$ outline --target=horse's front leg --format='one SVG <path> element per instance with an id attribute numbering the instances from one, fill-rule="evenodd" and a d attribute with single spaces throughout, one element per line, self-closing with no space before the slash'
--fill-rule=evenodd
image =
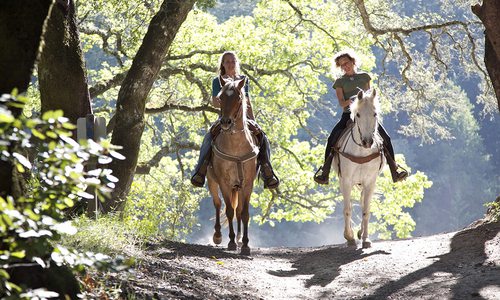
<path id="1" fill-rule="evenodd" d="M 241 247 L 242 245 L 242 234 L 241 225 L 242 217 L 243 203 L 243 199 L 244 199 L 242 190 L 241 189 L 238 193 L 238 206 L 236 210 L 237 228 L 237 234 L 236 239 L 238 247 Z"/>
<path id="2" fill-rule="evenodd" d="M 210 193 L 212 196 L 215 209 L 215 224 L 214 229 L 215 231 L 213 235 L 213 240 L 214 244 L 218 245 L 222 242 L 222 238 L 220 220 L 221 200 L 219 196 L 218 189 L 218 184 L 209 178 L 208 181 L 208 186 Z"/>
<path id="3" fill-rule="evenodd" d="M 242 238 L 243 243 L 241 247 L 241 254 L 244 255 L 250 255 L 250 247 L 248 246 L 249 240 L 248 235 L 249 213 L 249 205 L 251 193 L 251 191 L 250 191 L 246 193 L 245 194 L 243 200 L 242 215 L 241 213 L 243 224 L 243 240 Z"/>
<path id="4" fill-rule="evenodd" d="M 232 204 L 233 200 L 232 197 L 236 197 L 237 194 L 233 192 L 225 193 L 223 191 L 223 195 L 226 207 L 226 215 L 229 227 L 229 236 L 230 240 L 228 244 L 228 250 L 232 251 L 237 249 L 237 245 L 235 242 L 235 234 L 234 230 L 233 223 L 234 214 L 235 210 Z"/>
<path id="5" fill-rule="evenodd" d="M 354 236 L 351 223 L 352 214 L 351 195 L 352 184 L 349 182 L 341 181 L 340 186 L 341 191 L 343 195 L 343 199 L 344 209 L 343 211 L 345 224 L 344 229 L 344 237 L 347 241 L 348 246 L 356 246 L 356 242 Z"/>
<path id="6" fill-rule="evenodd" d="M 375 182 L 363 187 L 362 198 L 362 214 L 361 231 L 360 238 L 362 241 L 362 248 L 371 248 L 371 242 L 367 235 L 369 235 L 368 231 L 368 227 L 370 216 L 370 204 L 375 188 Z"/>

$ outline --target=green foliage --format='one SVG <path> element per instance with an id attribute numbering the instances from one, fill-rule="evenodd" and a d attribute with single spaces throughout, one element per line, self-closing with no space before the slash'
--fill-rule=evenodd
<path id="1" fill-rule="evenodd" d="M 168 157 L 165 164 L 160 165 L 160 169 L 152 171 L 149 176 L 141 176 L 134 181 L 124 213 L 123 221 L 125 226 L 129 228 L 135 228 L 139 236 L 143 239 L 150 237 L 163 237 L 169 239 L 183 240 L 196 224 L 196 217 L 194 213 L 198 207 L 198 201 L 195 199 L 201 199 L 203 194 L 199 192 L 192 194 L 192 189 L 188 180 L 179 180 L 182 176 L 168 161 Z M 159 178 L 166 181 L 158 182 Z M 170 182 L 170 184 L 162 184 L 165 182 Z"/>
<path id="2" fill-rule="evenodd" d="M 371 203 L 371 209 L 372 215 L 376 217 L 376 221 L 369 226 L 370 233 L 377 234 L 379 239 L 389 239 L 394 237 L 401 238 L 409 238 L 415 229 L 416 224 L 409 212 L 409 209 L 413 208 L 415 204 L 422 201 L 424 197 L 424 191 L 432 186 L 432 182 L 428 180 L 427 176 L 423 173 L 418 171 L 410 176 L 403 182 L 393 184 L 389 169 L 387 166 L 383 171 L 383 176 L 377 180 L 377 188 L 376 195 Z M 402 166 L 409 171 L 411 170 L 404 161 L 402 156 L 397 155 L 398 164 Z"/>
<path id="3" fill-rule="evenodd" d="M 497 200 L 493 202 L 485 203 L 485 207 L 486 205 L 488 208 L 488 212 L 487 214 L 490 221 L 491 219 L 491 222 L 499 222 L 500 220 L 500 197 L 497 197 Z"/>
<path id="4" fill-rule="evenodd" d="M 14 165 L 13 179 L 15 184 L 22 185 L 22 179 L 14 174 L 21 174 L 30 180 L 25 193 L 16 199 L 10 195 L 4 198 L 0 197 L 0 210 L 2 214 L 0 218 L 0 292 L 2 296 L 19 297 L 44 297 L 35 290 L 24 289 L 9 282 L 9 270 L 25 264 L 39 265 L 43 268 L 48 268 L 52 265 L 66 265 L 77 271 L 83 270 L 83 266 L 93 266 L 104 267 L 112 261 L 109 257 L 90 253 L 83 254 L 74 250 L 69 250 L 57 244 L 63 234 L 74 234 L 76 229 L 65 215 L 65 211 L 83 199 L 94 197 L 86 192 L 87 188 L 93 188 L 99 198 L 104 197 L 111 189 L 115 180 L 109 170 L 99 169 L 86 172 L 85 165 L 91 160 L 102 162 L 109 161 L 108 154 L 113 151 L 111 147 L 105 147 L 92 143 L 82 147 L 71 138 L 71 130 L 76 128 L 64 118 L 61 111 L 53 111 L 44 113 L 41 119 L 35 118 L 27 119 L 21 115 L 16 119 L 6 107 L 22 109 L 27 100 L 14 92 L 12 95 L 3 94 L 0 100 L 0 147 L 1 159 Z M 38 154 L 32 159 L 33 163 L 27 158 L 32 148 Z"/>
<path id="5" fill-rule="evenodd" d="M 75 234 L 63 236 L 61 242 L 64 246 L 78 249 L 83 252 L 103 253 L 107 255 L 120 257 L 124 256 L 129 257 L 138 256 L 136 255 L 140 250 L 144 241 L 139 235 L 136 228 L 125 225 L 123 220 L 118 215 L 100 215 L 97 219 L 81 216 L 74 220 L 74 226 L 79 229 Z"/>

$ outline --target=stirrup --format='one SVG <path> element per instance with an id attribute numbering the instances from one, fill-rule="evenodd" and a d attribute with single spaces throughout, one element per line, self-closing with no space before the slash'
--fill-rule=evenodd
<path id="1" fill-rule="evenodd" d="M 191 178 L 191 184 L 195 186 L 196 187 L 203 187 L 205 182 L 205 176 L 200 175 L 199 173 L 195 173 Z"/>
<path id="2" fill-rule="evenodd" d="M 395 172 L 396 173 L 394 177 L 393 178 L 393 182 L 399 182 L 404 180 L 409 176 L 409 172 L 406 169 L 399 165 L 397 165 L 397 168 Z M 400 172 L 396 171 L 400 168 L 403 170 Z"/>
<path id="3" fill-rule="evenodd" d="M 279 179 L 274 173 L 274 172 L 269 164 L 262 164 L 261 167 L 261 176 L 264 183 L 264 188 L 270 189 L 274 189 L 278 187 L 280 183 Z M 271 174 L 268 176 L 266 176 L 266 171 Z"/>
<path id="4" fill-rule="evenodd" d="M 322 166 L 315 172 L 314 177 L 314 181 L 318 183 L 319 184 L 328 184 L 329 180 L 329 178 L 325 176 L 324 177 L 323 170 L 323 166 Z"/>

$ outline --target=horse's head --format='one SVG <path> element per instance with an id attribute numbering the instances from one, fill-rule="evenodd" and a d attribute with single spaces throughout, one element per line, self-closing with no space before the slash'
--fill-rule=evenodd
<path id="1" fill-rule="evenodd" d="M 236 80 L 226 79 L 219 77 L 222 87 L 219 95 L 221 111 L 221 118 L 220 122 L 222 130 L 230 130 L 235 124 L 237 120 L 244 118 L 246 114 L 245 109 L 246 109 L 245 98 L 243 88 L 245 84 L 245 80 L 243 79 Z"/>
<path id="2" fill-rule="evenodd" d="M 360 91 L 357 95 L 356 100 L 350 105 L 351 115 L 351 119 L 355 122 L 355 126 L 360 134 L 361 141 L 361 145 L 366 148 L 371 148 L 375 141 L 378 143 L 380 138 L 377 131 L 378 127 L 378 118 L 379 104 L 375 89 L 371 89 L 366 92 Z"/>

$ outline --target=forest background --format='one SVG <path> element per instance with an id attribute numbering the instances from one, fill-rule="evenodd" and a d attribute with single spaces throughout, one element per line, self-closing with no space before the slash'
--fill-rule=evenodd
<path id="1" fill-rule="evenodd" d="M 371 74 L 382 101 L 384 125 L 392 137 L 399 163 L 411 169 L 412 176 L 403 183 L 393 185 L 387 169 L 379 179 L 377 196 L 372 205 L 373 234 L 379 238 L 406 237 L 460 229 L 484 214 L 484 203 L 491 202 L 499 192 L 500 144 L 498 137 L 499 120 L 493 92 L 487 78 L 482 61 L 484 51 L 482 26 L 470 9 L 470 1 L 372 1 L 365 3 L 373 25 L 388 24 L 403 30 L 381 35 L 367 30 L 366 20 L 357 13 L 356 1 L 218 1 L 214 8 L 192 10 L 178 32 L 147 100 L 145 129 L 142 136 L 138 167 L 124 210 L 124 224 L 138 230 L 145 236 L 159 235 L 176 240 L 207 243 L 212 231 L 213 206 L 206 190 L 192 187 L 189 182 L 203 136 L 217 116 L 217 111 L 209 105 L 211 96 L 210 85 L 216 70 L 218 57 L 225 49 L 238 52 L 243 72 L 250 77 L 251 95 L 257 120 L 271 140 L 273 165 L 283 181 L 278 191 L 263 190 L 258 182 L 252 200 L 252 245 L 257 246 L 311 246 L 341 242 L 342 204 L 336 179 L 327 187 L 317 186 L 312 179 L 313 172 L 321 165 L 325 142 L 340 113 L 331 85 L 338 74 L 332 73 L 332 55 L 341 49 L 352 48 L 360 55 L 362 62 L 360 69 Z M 78 23 L 87 70 L 94 112 L 112 121 L 121 83 L 142 41 L 149 23 L 162 1 L 75 1 Z M 425 23 L 445 24 L 434 28 L 414 29 Z M 38 91 L 35 83 L 29 97 L 37 99 Z M 32 113 L 37 114 L 38 108 L 35 100 Z"/>

